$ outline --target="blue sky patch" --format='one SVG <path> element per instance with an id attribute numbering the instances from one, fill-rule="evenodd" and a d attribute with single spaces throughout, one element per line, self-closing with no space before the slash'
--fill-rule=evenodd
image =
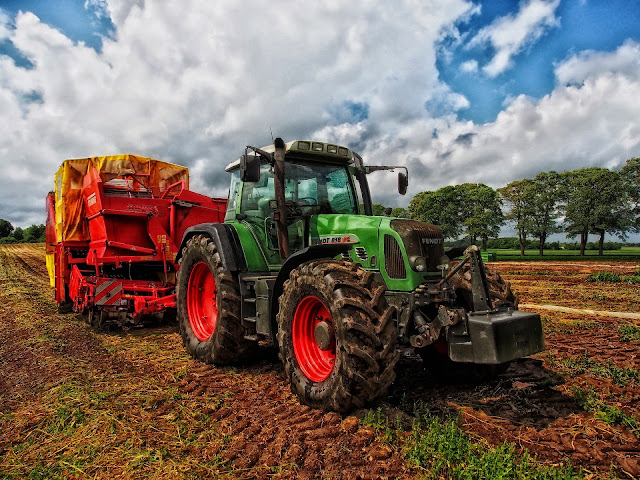
<path id="1" fill-rule="evenodd" d="M 36 15 L 41 21 L 60 31 L 74 42 L 81 42 L 99 52 L 102 46 L 102 38 L 114 34 L 115 28 L 110 17 L 104 9 L 100 1 L 80 0 L 3 0 L 0 7 L 12 20 L 21 11 L 29 11 Z M 5 50 L 0 44 L 0 53 L 11 54 L 11 50 Z"/>
<path id="2" fill-rule="evenodd" d="M 492 45 L 485 43 L 470 45 L 472 39 L 485 27 L 506 16 L 514 16 L 526 2 L 518 2 L 504 1 L 482 2 L 480 13 L 457 25 L 462 41 L 458 45 L 453 37 L 444 38 L 441 43 L 436 63 L 441 80 L 450 86 L 452 90 L 464 95 L 470 101 L 470 108 L 459 111 L 458 118 L 479 123 L 491 122 L 504 107 L 505 100 L 523 94 L 537 99 L 551 92 L 555 86 L 554 65 L 583 50 L 613 51 L 628 39 L 640 40 L 640 4 L 636 1 L 621 0 L 599 1 L 593 0 L 577 1 L 562 0 L 554 12 L 558 25 L 545 28 L 543 34 L 512 57 L 512 67 L 492 78 L 481 69 L 489 63 L 496 52 Z"/>

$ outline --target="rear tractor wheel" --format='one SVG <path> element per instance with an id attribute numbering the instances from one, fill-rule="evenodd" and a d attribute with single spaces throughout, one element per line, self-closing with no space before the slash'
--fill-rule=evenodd
<path id="1" fill-rule="evenodd" d="M 312 407 L 342 412 L 361 407 L 384 394 L 395 378 L 394 368 L 399 356 L 397 349 L 397 331 L 393 317 L 394 309 L 387 306 L 384 296 L 384 287 L 376 283 L 371 272 L 367 272 L 354 263 L 339 260 L 327 259 L 303 264 L 292 272 L 280 298 L 278 341 L 282 361 L 293 392 L 306 404 Z"/>
<path id="2" fill-rule="evenodd" d="M 214 242 L 208 237 L 197 235 L 188 241 L 184 248 L 177 277 L 177 314 L 180 332 L 185 346 L 190 355 L 196 359 L 207 363 L 224 364 L 238 360 L 253 348 L 254 344 L 244 338 L 244 331 L 240 319 L 240 297 L 238 280 L 232 273 L 225 270 Z"/>

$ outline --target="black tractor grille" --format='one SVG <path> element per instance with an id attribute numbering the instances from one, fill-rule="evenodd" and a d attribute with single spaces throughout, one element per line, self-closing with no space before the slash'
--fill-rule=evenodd
<path id="1" fill-rule="evenodd" d="M 405 248 L 409 257 L 416 256 L 423 256 L 427 261 L 427 271 L 437 271 L 441 256 L 444 254 L 443 245 L 443 240 L 440 228 L 434 225 L 424 223 L 410 220 L 393 220 L 390 225 L 400 236 L 403 239 Z"/>
<path id="2" fill-rule="evenodd" d="M 384 237 L 385 268 L 389 277 L 393 279 L 406 279 L 406 269 L 405 264 L 400 246 L 397 241 L 393 236 L 386 234 Z"/>

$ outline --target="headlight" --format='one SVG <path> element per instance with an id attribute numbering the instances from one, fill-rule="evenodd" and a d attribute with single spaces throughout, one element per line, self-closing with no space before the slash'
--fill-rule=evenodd
<path id="1" fill-rule="evenodd" d="M 418 256 L 413 258 L 411 264 L 412 262 L 412 267 L 415 271 L 420 272 L 422 272 L 426 270 L 427 266 L 427 262 L 425 258 L 421 256 Z"/>
<path id="2" fill-rule="evenodd" d="M 445 255 L 440 258 L 440 263 L 437 268 L 442 271 L 448 271 L 450 267 L 450 261 L 449 256 Z"/>

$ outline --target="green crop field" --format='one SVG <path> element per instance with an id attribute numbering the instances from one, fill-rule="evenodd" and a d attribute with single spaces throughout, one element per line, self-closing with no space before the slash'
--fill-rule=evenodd
<path id="1" fill-rule="evenodd" d="M 623 247 L 619 250 L 605 250 L 602 256 L 598 255 L 598 250 L 589 250 L 585 251 L 585 255 L 581 258 L 579 250 L 544 250 L 544 256 L 540 256 L 538 250 L 534 249 L 529 249 L 525 250 L 525 255 L 521 257 L 519 249 L 486 249 L 490 253 L 495 253 L 497 261 L 522 260 L 528 261 L 543 260 L 575 260 L 579 259 L 586 260 L 599 260 L 606 258 L 625 260 L 640 260 L 640 247 Z"/>

